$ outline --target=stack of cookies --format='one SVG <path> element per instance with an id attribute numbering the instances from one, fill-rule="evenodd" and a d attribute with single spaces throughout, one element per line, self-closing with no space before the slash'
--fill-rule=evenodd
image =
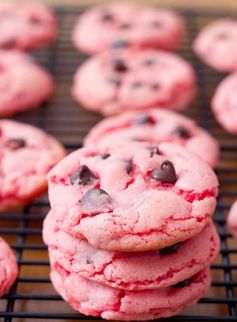
<path id="1" fill-rule="evenodd" d="M 56 166 L 49 174 L 49 195 L 51 210 L 45 221 L 43 233 L 45 242 L 49 248 L 51 268 L 51 279 L 56 290 L 75 310 L 88 315 L 99 316 L 106 319 L 125 320 L 144 320 L 172 316 L 184 308 L 196 303 L 207 291 L 210 285 L 210 271 L 209 266 L 219 249 L 219 239 L 211 218 L 215 208 L 218 185 L 217 178 L 209 165 L 195 154 L 182 146 L 172 143 L 162 143 L 156 146 L 146 142 L 129 141 L 123 146 L 116 146 L 93 148 L 89 146 L 73 152 Z"/>

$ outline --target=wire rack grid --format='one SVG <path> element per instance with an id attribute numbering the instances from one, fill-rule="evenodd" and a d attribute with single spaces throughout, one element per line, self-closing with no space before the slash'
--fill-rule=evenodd
<path id="1" fill-rule="evenodd" d="M 222 158 L 217 171 L 221 185 L 219 200 L 214 218 L 221 238 L 221 252 L 212 267 L 213 282 L 209 292 L 197 305 L 184 311 L 181 315 L 169 319 L 166 321 L 237 321 L 236 307 L 237 303 L 237 242 L 232 239 L 226 228 L 226 216 L 230 206 L 237 194 L 237 142 L 235 137 L 228 134 L 215 122 L 209 107 L 210 99 L 216 86 L 224 76 L 209 69 L 196 59 L 190 50 L 192 40 L 200 29 L 210 21 L 231 14 L 227 12 L 221 12 L 195 11 L 191 9 L 184 9 L 180 11 L 186 20 L 188 30 L 179 52 L 184 57 L 192 63 L 197 72 L 199 89 L 197 98 L 186 114 L 196 120 L 216 136 L 220 141 L 222 153 Z M 0 233 L 11 245 L 16 253 L 19 266 L 19 276 L 10 293 L 0 300 L 0 321 L 10 322 L 49 321 L 55 320 L 60 321 L 85 320 L 90 321 L 96 319 L 75 313 L 55 292 L 48 277 L 49 269 L 47 250 L 42 241 L 41 234 L 42 222 L 49 208 L 47 195 L 32 203 L 20 212 L 0 214 Z M 59 33 L 57 41 L 50 47 L 35 54 L 37 60 L 49 69 L 56 81 L 56 93 L 52 100 L 37 110 L 21 114 L 15 119 L 38 126 L 56 136 L 67 148 L 69 152 L 81 146 L 83 137 L 94 124 L 101 118 L 97 115 L 86 111 L 79 107 L 71 98 L 70 91 L 73 74 L 80 63 L 87 58 L 73 49 L 70 38 L 71 31 L 76 19 L 85 8 L 79 7 L 58 7 L 54 9 L 58 19 Z"/>

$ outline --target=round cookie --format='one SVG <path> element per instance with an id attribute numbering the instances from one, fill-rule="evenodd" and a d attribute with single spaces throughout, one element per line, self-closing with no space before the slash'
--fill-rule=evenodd
<path id="1" fill-rule="evenodd" d="M 80 277 L 78 274 L 65 271 L 59 264 L 51 259 L 51 280 L 56 290 L 64 299 L 70 305 L 77 311 L 87 315 L 98 316 L 110 320 L 149 320 L 157 318 L 168 317 L 175 315 L 183 309 L 196 303 L 207 291 L 210 285 L 210 270 L 207 268 L 191 278 L 168 288 L 150 290 L 136 291 L 126 291 L 105 286 L 96 283 Z"/>
<path id="2" fill-rule="evenodd" d="M 213 213 L 215 208 L 218 185 L 217 179 L 210 167 L 195 154 L 180 146 L 170 143 L 161 143 L 158 148 L 139 143 L 126 144 L 123 148 L 114 147 L 104 150 L 95 150 L 88 148 L 80 149 L 71 154 L 56 166 L 49 174 L 49 200 L 54 211 L 58 227 L 75 236 L 86 239 L 93 247 L 103 249 L 128 252 L 160 249 L 188 239 L 194 236 L 202 230 Z"/>
<path id="3" fill-rule="evenodd" d="M 50 169 L 65 156 L 65 151 L 62 145 L 54 138 L 35 127 L 25 124 L 7 120 L 0 120 L 0 154 L 1 158 L 0 163 L 1 167 L 0 180 L 0 194 L 1 196 L 0 211 L 12 210 L 20 207 L 26 204 L 47 190 L 47 180 L 46 176 Z"/>
<path id="4" fill-rule="evenodd" d="M 116 4 L 104 5 L 91 8 L 81 15 L 76 24 L 72 35 L 74 46 L 85 53 L 92 54 L 102 52 L 109 49 L 126 48 L 158 48 L 166 50 L 170 50 L 176 48 L 179 44 L 183 35 L 184 25 L 182 18 L 177 14 L 169 10 L 146 7 L 140 7 L 133 4 L 118 3 Z"/>
<path id="5" fill-rule="evenodd" d="M 216 139 L 210 135 L 207 131 L 198 126 L 195 122 L 189 118 L 173 112 L 160 109 L 151 109 L 144 112 L 130 112 L 124 113 L 118 116 L 111 117 L 103 120 L 93 127 L 85 139 L 84 144 L 91 147 L 104 148 L 116 145 L 120 146 L 129 141 L 146 141 L 155 145 L 161 142 L 172 142 L 183 146 L 196 153 L 212 167 L 216 167 L 219 157 L 219 145 Z"/>
<path id="6" fill-rule="evenodd" d="M 37 107 L 47 99 L 53 93 L 53 83 L 52 78 L 47 71 L 33 61 L 32 57 L 18 51 L 10 51 L 0 50 L 0 116 L 8 116 L 18 112 L 23 111 Z"/>
<path id="7" fill-rule="evenodd" d="M 7 293 L 15 281 L 17 277 L 18 272 L 18 268 L 15 256 L 12 251 L 11 249 L 5 241 L 1 238 L 0 239 L 0 297 Z"/>
<path id="8" fill-rule="evenodd" d="M 226 77 L 218 86 L 212 99 L 211 105 L 215 116 L 219 123 L 229 132 L 233 134 L 237 134 L 237 72 Z"/>
<path id="9" fill-rule="evenodd" d="M 13 49 L 28 50 L 40 48 L 51 42 L 55 38 L 56 30 L 56 20 L 50 11 L 41 3 L 31 3 L 28 1 L 15 1 L 7 0 L 5 1 L 1 1 L 0 6 L 0 48 L 9 49 Z"/>
<path id="10" fill-rule="evenodd" d="M 105 115 L 118 114 L 130 110 L 147 109 L 155 106 L 169 109 L 180 110 L 187 107 L 194 95 L 196 86 L 194 70 L 189 63 L 177 55 L 162 51 L 147 50 L 143 51 L 121 51 L 117 52 L 111 51 L 92 57 L 79 67 L 75 75 L 72 93 L 75 99 L 79 102 L 86 108 L 100 113 Z"/>
<path id="11" fill-rule="evenodd" d="M 212 22 L 202 29 L 196 38 L 193 44 L 193 49 L 197 56 L 207 64 L 217 70 L 229 72 L 237 70 L 237 22 L 236 18 L 227 18 L 218 20 Z"/>
<path id="12" fill-rule="evenodd" d="M 235 201 L 232 205 L 229 213 L 227 219 L 227 224 L 230 231 L 235 238 L 237 238 L 237 201 Z"/>
<path id="13" fill-rule="evenodd" d="M 46 218 L 44 223 L 43 234 L 44 240 L 49 248 L 50 257 L 57 262 L 67 271 L 71 273 L 76 273 L 81 277 L 89 279 L 101 284 L 116 288 L 131 290 L 136 290 L 153 289 L 171 286 L 185 279 L 190 278 L 211 263 L 219 250 L 219 238 L 214 225 L 211 220 L 207 224 L 201 233 L 181 244 L 182 243 L 157 251 L 133 253 L 110 252 L 96 249 L 91 246 L 84 240 L 77 239 L 72 237 L 58 228 L 55 223 L 53 211 L 51 211 Z"/>

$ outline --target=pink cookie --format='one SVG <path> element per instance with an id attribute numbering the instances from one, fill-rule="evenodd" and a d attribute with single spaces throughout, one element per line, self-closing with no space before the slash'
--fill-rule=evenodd
<path id="1" fill-rule="evenodd" d="M 225 78 L 220 84 L 217 88 L 211 103 L 212 107 L 214 113 L 216 118 L 223 127 L 230 133 L 237 134 L 237 72 L 230 75 Z"/>
<path id="2" fill-rule="evenodd" d="M 89 109 L 105 115 L 118 114 L 130 110 L 146 109 L 156 106 L 160 108 L 179 110 L 186 108 L 190 102 L 194 95 L 196 86 L 195 75 L 193 68 L 189 63 L 177 55 L 162 51 L 146 50 L 144 51 L 122 51 L 116 52 L 112 51 L 92 57 L 80 66 L 74 78 L 74 83 L 72 93 L 75 99 Z"/>
<path id="3" fill-rule="evenodd" d="M 18 268 L 15 256 L 10 248 L 6 242 L 1 238 L 0 239 L 0 297 L 7 293 L 15 281 L 17 277 L 18 272 Z"/>
<path id="4" fill-rule="evenodd" d="M 18 51 L 10 51 L 0 50 L 0 115 L 3 116 L 10 115 L 17 112 L 26 110 L 37 107 L 46 100 L 53 93 L 53 83 L 52 78 L 47 71 L 37 64 L 34 61 L 31 57 Z"/>
<path id="5" fill-rule="evenodd" d="M 110 320 L 148 320 L 157 318 L 168 317 L 175 315 L 183 309 L 196 303 L 207 291 L 210 285 L 210 270 L 207 268 L 191 278 L 173 286 L 161 289 L 137 291 L 126 291 L 101 285 L 83 278 L 77 274 L 65 271 L 58 263 L 51 259 L 52 270 L 51 271 L 51 279 L 54 286 L 57 291 L 75 310 L 87 315 L 98 316 Z"/>
<path id="6" fill-rule="evenodd" d="M 108 250 L 133 252 L 134 251 L 157 250 L 188 239 L 196 235 L 204 228 L 215 209 L 218 186 L 217 178 L 211 168 L 195 154 L 180 146 L 170 143 L 160 144 L 158 149 L 141 143 L 129 143 L 123 148 L 105 149 L 97 150 L 89 148 L 80 149 L 71 154 L 56 166 L 49 174 L 49 199 L 59 227 L 69 233 L 80 238 L 84 238 L 94 247 Z"/>
<path id="7" fill-rule="evenodd" d="M 210 135 L 207 131 L 201 128 L 192 120 L 186 117 L 176 113 L 159 109 L 154 109 L 143 112 L 128 112 L 121 115 L 108 118 L 101 121 L 90 131 L 84 142 L 87 146 L 104 148 L 116 145 L 122 146 L 126 141 L 147 141 L 154 145 L 163 142 L 173 142 L 181 145 L 196 153 L 212 167 L 216 167 L 219 157 L 219 145 L 216 139 Z"/>
<path id="8" fill-rule="evenodd" d="M 0 163 L 1 167 L 0 182 L 0 211 L 4 211 L 18 208 L 28 203 L 33 199 L 43 193 L 47 188 L 47 184 L 46 175 L 51 168 L 65 156 L 65 151 L 61 144 L 54 138 L 35 127 L 26 124 L 5 120 L 0 120 L 0 151 L 1 159 Z"/>
<path id="9" fill-rule="evenodd" d="M 237 237 L 237 201 L 235 201 L 231 207 L 230 211 L 228 215 L 227 220 L 228 227 L 231 232 L 236 239 Z"/>
<path id="10" fill-rule="evenodd" d="M 181 244 L 177 244 L 159 251 L 155 251 L 136 253 L 132 253 L 110 252 L 96 249 L 91 246 L 84 240 L 76 239 L 61 230 L 56 226 L 54 212 L 50 212 L 46 218 L 44 224 L 43 234 L 45 243 L 49 246 L 50 257 L 57 262 L 67 271 L 71 273 L 76 273 L 80 276 L 111 287 L 129 290 L 135 290 L 154 289 L 173 285 L 185 279 L 190 278 L 211 263 L 219 250 L 219 238 L 212 220 L 208 222 L 203 231 L 191 239 Z"/>
<path id="11" fill-rule="evenodd" d="M 203 29 L 199 34 L 195 40 L 193 45 L 193 49 L 196 54 L 207 64 L 216 69 L 221 71 L 225 71 L 229 72 L 237 70 L 237 20 L 234 18 L 225 18 L 227 19 L 222 19 L 212 22 L 205 27 Z"/>
<path id="12" fill-rule="evenodd" d="M 175 13 L 169 10 L 145 7 L 140 7 L 133 4 L 118 3 L 94 7 L 86 11 L 77 21 L 73 34 L 73 42 L 76 48 L 84 52 L 91 54 L 99 53 L 108 49 L 125 48 L 131 47 L 136 48 L 158 48 L 166 50 L 175 49 L 180 42 L 183 34 L 184 25 L 181 17 Z"/>
<path id="13" fill-rule="evenodd" d="M 0 48 L 12 49 L 15 48 L 23 50 L 27 50 L 39 48 L 44 46 L 50 42 L 55 38 L 56 30 L 56 22 L 54 17 L 50 11 L 41 3 L 31 3 L 28 1 L 23 2 L 7 0 L 5 1 L 1 1 L 0 6 Z"/>

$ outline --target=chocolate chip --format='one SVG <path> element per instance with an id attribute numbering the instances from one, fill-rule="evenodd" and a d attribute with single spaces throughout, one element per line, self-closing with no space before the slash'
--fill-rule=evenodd
<path id="1" fill-rule="evenodd" d="M 173 245 L 159 250 L 159 253 L 162 254 L 166 254 L 170 253 L 175 252 L 181 247 L 181 243 L 177 243 Z"/>
<path id="2" fill-rule="evenodd" d="M 120 72 L 125 72 L 129 69 L 128 68 L 125 63 L 122 59 L 115 59 L 113 62 L 113 66 L 115 71 Z"/>
<path id="3" fill-rule="evenodd" d="M 102 21 L 105 22 L 109 22 L 114 20 L 114 18 L 112 14 L 108 13 L 104 13 L 101 18 L 102 18 Z"/>
<path id="4" fill-rule="evenodd" d="M 138 115 L 134 121 L 135 126 L 136 125 L 151 124 L 153 125 L 155 123 L 152 117 L 146 114 L 142 114 Z"/>
<path id="5" fill-rule="evenodd" d="M 129 23 L 124 23 L 122 24 L 121 24 L 117 27 L 120 29 L 125 29 L 126 30 L 131 28 L 131 24 Z"/>
<path id="6" fill-rule="evenodd" d="M 154 58 L 148 58 L 148 59 L 144 61 L 144 65 L 149 66 L 154 65 L 156 62 Z"/>
<path id="7" fill-rule="evenodd" d="M 149 147 L 150 153 L 150 157 L 152 157 L 157 154 L 158 156 L 160 154 L 159 151 L 158 147 L 151 147 L 150 149 Z"/>
<path id="8" fill-rule="evenodd" d="M 24 139 L 18 138 L 12 138 L 14 139 L 9 139 L 5 144 L 6 147 L 12 150 L 16 150 L 22 148 L 26 146 L 26 141 Z"/>
<path id="9" fill-rule="evenodd" d="M 183 281 L 176 283 L 178 284 L 173 285 L 173 288 L 182 288 L 190 285 L 192 281 L 192 279 L 190 278 L 188 279 L 187 279 Z"/>
<path id="10" fill-rule="evenodd" d="M 151 85 L 151 89 L 157 91 L 155 90 L 159 90 L 161 86 L 159 85 L 161 84 L 155 83 Z"/>
<path id="11" fill-rule="evenodd" d="M 152 21 L 151 24 L 152 27 L 159 28 L 162 26 L 162 22 L 160 21 L 155 20 L 157 21 Z"/>
<path id="12" fill-rule="evenodd" d="M 132 88 L 138 88 L 143 86 L 144 85 L 141 81 L 137 81 L 133 83 L 132 83 L 131 87 L 132 85 Z"/>
<path id="13" fill-rule="evenodd" d="M 106 159 L 111 156 L 110 155 L 109 153 L 104 153 L 106 154 L 102 154 L 101 157 L 101 158 L 105 160 Z"/>
<path id="14" fill-rule="evenodd" d="M 174 166 L 173 165 L 170 161 L 164 161 L 161 165 L 160 169 L 156 169 L 152 171 L 151 176 L 154 180 L 159 181 L 166 183 L 170 183 L 174 184 L 176 182 L 177 178 Z"/>
<path id="15" fill-rule="evenodd" d="M 11 49 L 16 47 L 16 43 L 15 39 L 10 39 L 1 44 L 1 47 L 5 49 Z"/>
<path id="16" fill-rule="evenodd" d="M 93 214 L 110 211 L 112 201 L 110 197 L 107 193 L 107 192 L 102 189 L 98 189 L 94 188 L 96 189 L 91 189 L 86 192 L 83 196 L 81 200 L 82 209 L 82 213 Z"/>
<path id="17" fill-rule="evenodd" d="M 222 40 L 227 39 L 229 38 L 229 33 L 226 31 L 224 31 L 219 33 L 215 36 L 219 39 L 224 39 Z"/>
<path id="18" fill-rule="evenodd" d="M 128 41 L 122 40 L 118 40 L 112 43 L 112 48 L 117 49 L 128 47 L 129 45 Z"/>
<path id="19" fill-rule="evenodd" d="M 86 258 L 86 264 L 93 264 L 93 260 L 90 258 Z"/>
<path id="20" fill-rule="evenodd" d="M 178 126 L 172 133 L 173 135 L 188 139 L 189 138 L 191 137 L 189 130 L 188 131 L 185 127 L 181 126 Z"/>
<path id="21" fill-rule="evenodd" d="M 120 80 L 116 78 L 108 78 L 108 81 L 115 86 L 118 87 L 121 85 L 121 80 Z"/>
<path id="22" fill-rule="evenodd" d="M 77 171 L 70 176 L 70 180 L 71 184 L 75 184 L 84 185 L 91 184 L 95 179 L 95 177 L 89 168 L 85 165 L 81 165 Z"/>
<path id="23" fill-rule="evenodd" d="M 30 23 L 36 25 L 40 25 L 42 21 L 37 17 L 31 17 L 30 19 Z"/>
<path id="24" fill-rule="evenodd" d="M 131 161 L 127 161 L 126 170 L 127 174 L 130 174 L 132 172 L 133 168 L 133 163 Z"/>

